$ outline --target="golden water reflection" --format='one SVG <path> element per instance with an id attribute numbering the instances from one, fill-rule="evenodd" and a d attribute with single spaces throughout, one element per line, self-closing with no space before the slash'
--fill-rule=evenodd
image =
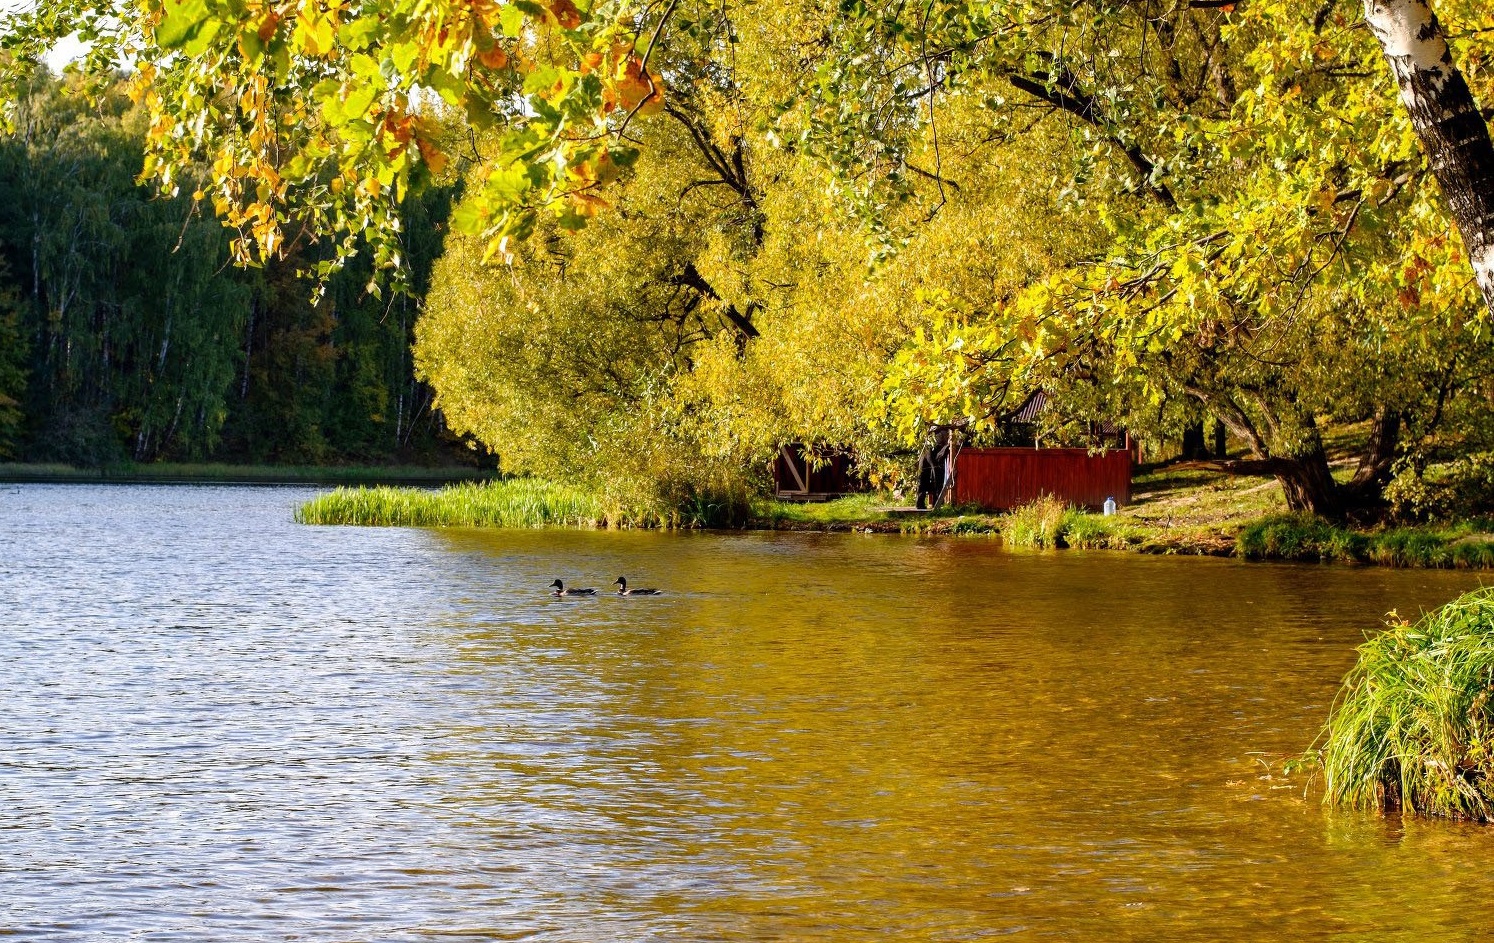
<path id="1" fill-rule="evenodd" d="M 492 764 L 493 776 L 449 800 L 497 857 L 514 856 L 516 817 L 531 821 L 516 853 L 532 871 L 536 907 L 579 904 L 616 932 L 630 926 L 660 938 L 798 940 L 1049 938 L 1072 939 L 1420 939 L 1494 925 L 1494 838 L 1483 829 L 1327 814 L 1279 762 L 1309 744 L 1363 631 L 1390 607 L 1413 613 L 1477 582 L 1466 574 L 1261 565 L 1088 553 L 1006 554 L 984 540 L 922 540 L 858 536 L 446 533 L 439 538 L 453 553 L 490 564 L 513 593 L 560 576 L 604 586 L 617 573 L 670 591 L 659 599 L 546 600 L 537 616 L 516 623 L 480 593 L 453 623 L 453 669 L 487 684 L 486 721 L 463 726 L 461 764 Z"/>

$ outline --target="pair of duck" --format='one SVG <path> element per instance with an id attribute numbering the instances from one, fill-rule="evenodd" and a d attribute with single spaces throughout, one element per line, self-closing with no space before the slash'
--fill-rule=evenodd
<path id="1" fill-rule="evenodd" d="M 561 580 L 557 578 L 550 586 L 552 596 L 561 597 L 595 596 L 596 590 L 589 588 L 566 588 Z M 617 595 L 626 597 L 660 595 L 661 590 L 650 588 L 629 588 L 626 579 L 620 576 L 613 584 L 618 587 Z"/>

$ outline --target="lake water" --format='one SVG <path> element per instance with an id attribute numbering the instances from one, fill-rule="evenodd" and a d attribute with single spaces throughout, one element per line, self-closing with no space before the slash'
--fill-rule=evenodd
<path id="1" fill-rule="evenodd" d="M 298 527 L 290 511 L 311 492 L 299 489 L 0 485 L 0 936 L 64 940 L 916 941 L 1025 940 L 1476 940 L 1494 931 L 1494 831 L 1482 827 L 1328 812 L 1278 762 L 1311 742 L 1358 642 L 1389 608 L 1414 614 L 1480 582 L 1477 574 L 1275 565 L 1093 553 L 1005 553 L 985 538 L 923 539 L 857 535 L 468 532 Z M 656 599 L 551 600 L 543 586 L 557 576 L 602 589 L 618 575 L 669 590 Z"/>

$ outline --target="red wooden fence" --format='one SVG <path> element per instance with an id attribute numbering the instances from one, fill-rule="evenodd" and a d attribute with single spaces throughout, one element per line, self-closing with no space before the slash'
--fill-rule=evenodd
<path id="1" fill-rule="evenodd" d="M 1128 451 L 1114 450 L 1093 454 L 1083 448 L 1008 448 L 976 449 L 966 448 L 959 452 L 956 464 L 953 501 L 957 504 L 976 504 L 987 509 L 1004 510 L 1031 502 L 1044 495 L 1051 495 L 1069 504 L 1099 509 L 1107 497 L 1114 497 L 1118 504 L 1125 505 L 1130 499 L 1131 457 Z"/>

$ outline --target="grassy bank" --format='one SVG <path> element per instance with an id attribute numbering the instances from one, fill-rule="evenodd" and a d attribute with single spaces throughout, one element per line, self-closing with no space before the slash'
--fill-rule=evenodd
<path id="1" fill-rule="evenodd" d="M 1309 765 L 1320 765 L 1325 778 L 1327 802 L 1343 807 L 1390 812 L 1402 811 L 1478 821 L 1494 820 L 1494 654 L 1494 588 L 1471 592 L 1412 623 L 1394 619 L 1385 631 L 1360 647 L 1358 661 L 1347 677 L 1321 737 L 1322 752 L 1310 755 Z"/>
<path id="2" fill-rule="evenodd" d="M 1467 521 L 1453 524 L 1357 531 L 1309 516 L 1284 514 L 1253 521 L 1241 528 L 1236 542 L 1239 555 L 1251 559 L 1299 560 L 1362 563 L 1407 567 L 1494 568 L 1494 521 Z"/>
<path id="3" fill-rule="evenodd" d="M 492 478 L 495 473 L 468 467 L 382 466 L 316 466 L 248 465 L 205 463 L 175 463 L 125 464 L 103 468 L 86 468 L 57 464 L 0 463 L 0 482 L 23 483 L 76 482 L 277 484 L 439 484 Z"/>
<path id="4" fill-rule="evenodd" d="M 1316 561 L 1410 567 L 1459 568 L 1494 568 L 1494 521 L 1467 521 L 1454 524 L 1357 530 L 1307 515 L 1282 513 L 1212 525 L 1160 523 L 1130 512 L 1108 517 L 1069 508 L 1053 501 L 1040 501 L 1004 514 L 986 514 L 956 509 L 918 515 L 891 513 L 856 514 L 857 505 L 839 506 L 840 502 L 784 508 L 767 506 L 757 525 L 781 529 L 840 530 L 863 529 L 923 534 L 997 535 L 1009 546 L 1044 549 L 1059 548 L 1120 550 L 1146 553 L 1233 556 L 1256 560 Z"/>

